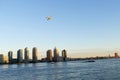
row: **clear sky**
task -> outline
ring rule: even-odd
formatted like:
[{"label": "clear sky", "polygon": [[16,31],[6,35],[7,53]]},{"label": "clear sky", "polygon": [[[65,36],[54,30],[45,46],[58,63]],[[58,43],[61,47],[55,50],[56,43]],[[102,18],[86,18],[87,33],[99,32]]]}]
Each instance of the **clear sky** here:
[{"label": "clear sky", "polygon": [[[71,57],[74,56],[80,57],[87,56],[106,55],[111,54],[114,52],[120,52],[120,4],[120,0],[0,0],[0,52],[5,54],[10,50],[14,51],[15,55],[17,51],[17,50],[21,48],[24,49],[24,48],[29,46],[30,50],[34,47],[38,47],[41,56],[46,54],[45,52],[49,49],[53,49],[56,45],[60,50],[65,49],[66,49]],[[52,16],[52,19],[48,21],[46,20],[45,16]]]}]

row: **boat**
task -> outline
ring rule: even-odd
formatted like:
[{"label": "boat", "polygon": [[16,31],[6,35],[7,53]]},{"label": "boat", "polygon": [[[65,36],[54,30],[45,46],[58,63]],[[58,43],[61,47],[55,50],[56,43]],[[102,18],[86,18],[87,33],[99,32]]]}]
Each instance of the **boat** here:
[{"label": "boat", "polygon": [[89,60],[86,62],[96,62],[93,60]]},{"label": "boat", "polygon": [[90,62],[95,62],[95,60],[89,60],[85,61],[85,63]]}]

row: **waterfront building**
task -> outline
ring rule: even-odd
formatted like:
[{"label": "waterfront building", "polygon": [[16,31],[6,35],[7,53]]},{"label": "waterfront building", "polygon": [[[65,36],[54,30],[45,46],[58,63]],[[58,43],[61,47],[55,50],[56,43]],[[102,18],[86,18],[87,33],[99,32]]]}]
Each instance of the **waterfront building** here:
[{"label": "waterfront building", "polygon": [[119,58],[119,57],[118,53],[114,53],[115,57],[115,58]]},{"label": "waterfront building", "polygon": [[38,60],[38,50],[35,46],[32,51],[32,56],[33,62],[37,62]]},{"label": "waterfront building", "polygon": [[20,48],[17,52],[17,62],[19,63],[23,62],[23,50],[21,49]]},{"label": "waterfront building", "polygon": [[0,54],[0,64],[2,64],[9,63],[8,56],[4,56],[3,54]]},{"label": "waterfront building", "polygon": [[46,57],[47,61],[48,62],[52,62],[52,50],[51,49],[47,51],[47,59]]},{"label": "waterfront building", "polygon": [[17,58],[13,58],[12,61],[13,65],[15,63],[18,63],[18,59]]},{"label": "waterfront building", "polygon": [[63,52],[62,53],[63,61],[66,61],[67,59],[67,51],[65,49],[61,51]]},{"label": "waterfront building", "polygon": [[54,61],[57,62],[59,61],[59,51],[55,46],[54,51]]},{"label": "waterfront building", "polygon": [[11,64],[13,59],[13,52],[11,51],[9,51],[8,54],[9,63]]},{"label": "waterfront building", "polygon": [[28,63],[29,61],[29,48],[27,46],[24,51],[24,59],[25,63]]}]

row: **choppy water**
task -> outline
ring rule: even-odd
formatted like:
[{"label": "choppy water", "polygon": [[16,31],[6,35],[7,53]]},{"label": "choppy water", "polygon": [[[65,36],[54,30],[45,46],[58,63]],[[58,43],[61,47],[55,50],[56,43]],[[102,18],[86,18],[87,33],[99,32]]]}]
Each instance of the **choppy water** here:
[{"label": "choppy water", "polygon": [[86,63],[83,62],[85,61],[77,61],[65,62],[61,62],[52,64],[50,63],[45,63],[29,64],[24,64],[16,65],[18,64],[10,65],[0,65],[0,80],[120,80],[120,59],[107,59],[105,60],[96,60],[96,62]]}]

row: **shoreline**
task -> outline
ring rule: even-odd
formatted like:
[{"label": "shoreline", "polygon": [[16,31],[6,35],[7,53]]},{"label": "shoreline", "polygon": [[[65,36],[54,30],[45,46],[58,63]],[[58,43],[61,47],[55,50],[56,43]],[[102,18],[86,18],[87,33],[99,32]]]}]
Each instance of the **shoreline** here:
[{"label": "shoreline", "polygon": [[69,60],[63,61],[54,62],[54,61],[49,62],[45,61],[39,60],[36,62],[31,61],[27,62],[24,62],[24,61],[20,63],[16,62],[12,63],[0,63],[0,65],[8,65],[19,64],[17,65],[22,64],[29,64],[33,63],[31,64],[42,63],[55,63],[64,62],[77,61],[84,61],[88,60],[88,62],[94,62],[96,60],[109,59],[120,59],[118,58],[111,57],[111,58],[104,57],[100,58],[70,58]]}]

